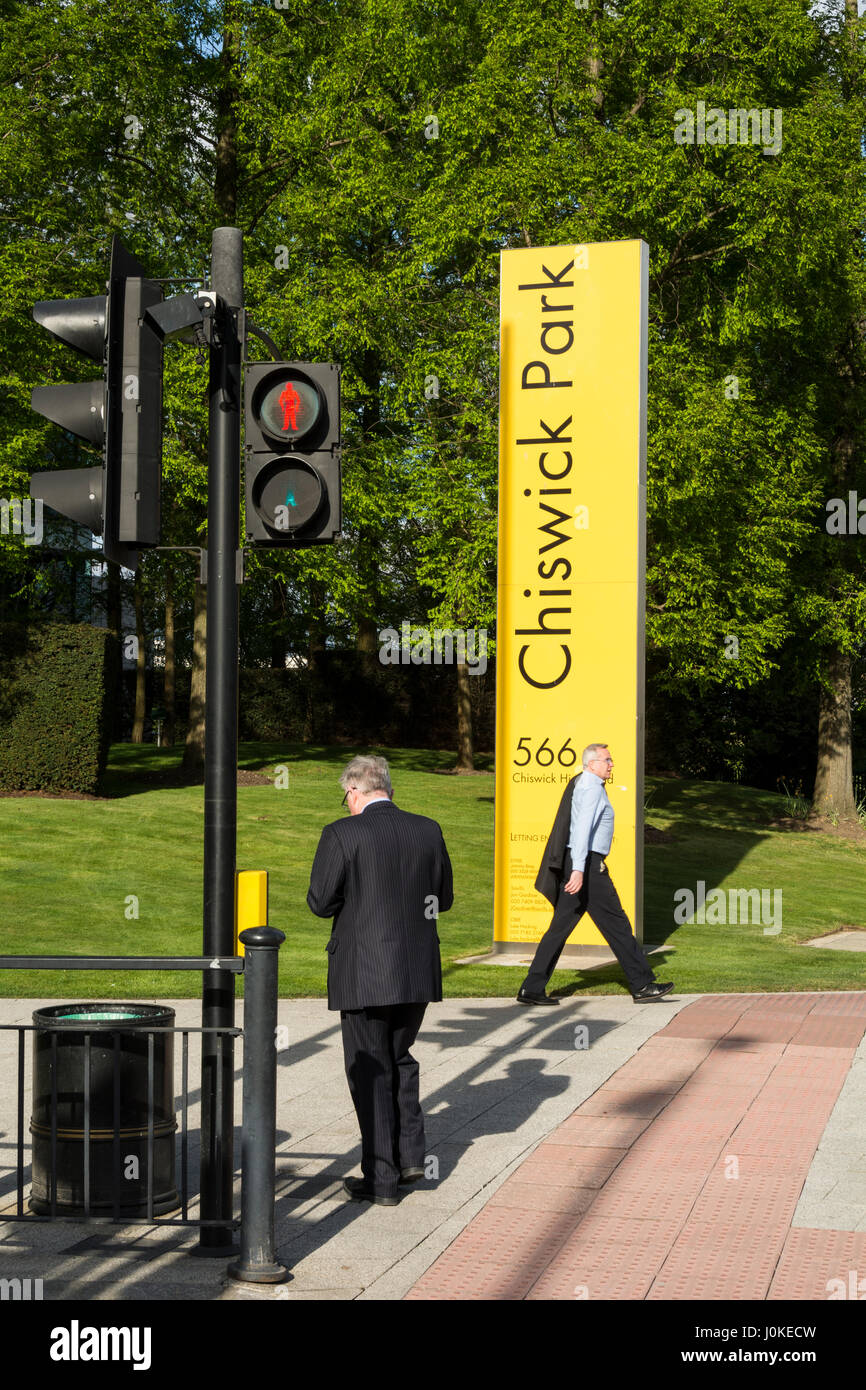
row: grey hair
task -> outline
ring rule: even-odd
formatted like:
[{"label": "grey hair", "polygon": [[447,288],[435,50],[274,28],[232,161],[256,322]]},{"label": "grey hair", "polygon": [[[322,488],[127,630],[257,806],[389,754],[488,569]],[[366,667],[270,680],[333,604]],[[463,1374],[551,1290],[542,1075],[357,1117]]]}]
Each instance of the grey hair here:
[{"label": "grey hair", "polygon": [[338,781],[345,792],[352,786],[365,795],[375,791],[384,791],[390,796],[393,792],[387,760],[379,756],[366,756],[360,755],[351,760]]},{"label": "grey hair", "polygon": [[584,748],[582,755],[582,767],[586,768],[590,762],[595,758],[598,753],[608,748],[607,743],[591,743]]}]

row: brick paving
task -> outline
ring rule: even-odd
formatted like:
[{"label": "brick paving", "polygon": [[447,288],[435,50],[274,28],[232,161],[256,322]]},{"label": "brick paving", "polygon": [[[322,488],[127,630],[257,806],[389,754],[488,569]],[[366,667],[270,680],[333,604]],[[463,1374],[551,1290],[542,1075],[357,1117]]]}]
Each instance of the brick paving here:
[{"label": "brick paving", "polygon": [[791,1226],[815,1154],[866,1028],[866,994],[709,995],[685,1007],[533,1150],[405,1296],[412,1300],[667,1300],[820,1299],[866,1297],[866,1232]]}]

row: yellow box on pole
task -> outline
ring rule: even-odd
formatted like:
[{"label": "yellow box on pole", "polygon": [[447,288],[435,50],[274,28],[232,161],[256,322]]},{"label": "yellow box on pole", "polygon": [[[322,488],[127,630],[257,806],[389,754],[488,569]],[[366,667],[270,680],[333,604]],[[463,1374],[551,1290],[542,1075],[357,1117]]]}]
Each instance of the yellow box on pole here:
[{"label": "yellow box on pole", "polygon": [[245,955],[244,945],[239,939],[239,934],[248,928],[268,925],[268,871],[251,870],[236,872],[235,893],[235,955]]}]

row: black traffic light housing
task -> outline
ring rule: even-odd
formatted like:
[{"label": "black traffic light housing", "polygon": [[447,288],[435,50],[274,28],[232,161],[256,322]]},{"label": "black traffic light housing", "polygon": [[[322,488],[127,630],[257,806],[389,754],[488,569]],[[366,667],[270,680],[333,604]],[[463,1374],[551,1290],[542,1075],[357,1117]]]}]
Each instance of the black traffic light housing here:
[{"label": "black traffic light housing", "polygon": [[137,568],[138,547],[159,545],[162,432],[162,343],[144,320],[146,310],[163,300],[160,285],[146,278],[144,269],[115,235],[112,246],[108,294],[97,297],[36,303],[32,317],[62,342],[103,364],[103,379],[90,382],[37,387],[32,391],[31,407],[70,433],[103,447],[102,465],[33,473],[29,492],[53,509],[102,536],[102,554],[130,569]]},{"label": "black traffic light housing", "polygon": [[295,548],[334,541],[341,529],[340,436],[340,370],[336,364],[311,364],[292,362],[247,363],[244,373],[246,540],[256,545]]}]

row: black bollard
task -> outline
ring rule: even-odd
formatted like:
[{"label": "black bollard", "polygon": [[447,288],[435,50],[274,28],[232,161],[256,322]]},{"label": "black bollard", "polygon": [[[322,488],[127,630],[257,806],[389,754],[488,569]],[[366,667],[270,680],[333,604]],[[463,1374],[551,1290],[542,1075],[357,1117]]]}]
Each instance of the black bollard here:
[{"label": "black bollard", "polygon": [[284,933],[272,927],[253,927],[239,934],[245,949],[242,1177],[241,1239],[240,1258],[228,1266],[228,1275],[235,1280],[259,1283],[281,1283],[290,1277],[286,1268],[275,1260],[274,1234],[276,1105],[278,964],[278,951],[285,938]]}]

